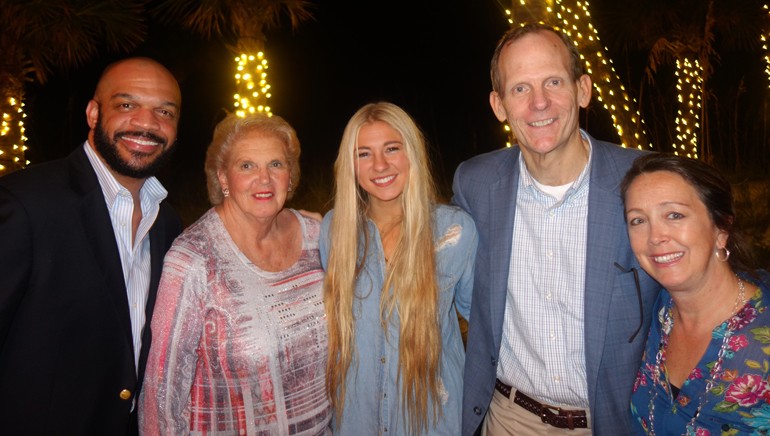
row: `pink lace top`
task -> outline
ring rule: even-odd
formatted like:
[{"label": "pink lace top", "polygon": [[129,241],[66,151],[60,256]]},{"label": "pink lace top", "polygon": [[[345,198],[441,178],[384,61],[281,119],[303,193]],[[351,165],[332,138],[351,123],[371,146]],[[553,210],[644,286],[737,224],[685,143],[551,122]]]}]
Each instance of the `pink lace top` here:
[{"label": "pink lace top", "polygon": [[322,297],[323,274],[318,251],[319,223],[293,212],[301,224],[303,235],[303,251],[298,261],[287,270],[279,272],[262,271],[247,259],[234,244],[217,213],[212,208],[178,238],[166,256],[152,324],[152,342],[139,407],[140,428],[143,434],[179,434],[306,435],[329,434],[330,406],[325,393],[325,371],[327,347],[327,332]]}]

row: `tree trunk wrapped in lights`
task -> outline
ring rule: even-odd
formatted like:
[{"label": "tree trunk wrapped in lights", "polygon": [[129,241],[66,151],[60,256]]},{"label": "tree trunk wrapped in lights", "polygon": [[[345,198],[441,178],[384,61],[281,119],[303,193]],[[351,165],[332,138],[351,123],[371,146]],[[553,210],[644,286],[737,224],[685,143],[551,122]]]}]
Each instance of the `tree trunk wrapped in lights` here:
[{"label": "tree trunk wrapped in lights", "polygon": [[264,53],[262,41],[244,39],[239,42],[239,47],[235,48],[239,54],[234,58],[235,66],[235,76],[236,92],[234,96],[234,105],[236,114],[241,117],[258,112],[265,113],[269,116],[273,116],[268,100],[271,96],[270,85],[267,81],[267,75],[268,63]]},{"label": "tree trunk wrapped in lights", "polygon": [[22,168],[28,163],[25,158],[26,145],[24,121],[25,115],[23,109],[24,88],[22,83],[10,74],[4,73],[0,75],[0,131],[0,176]]},{"label": "tree trunk wrapped in lights", "polygon": [[[762,44],[762,48],[765,52],[764,58],[766,63],[765,72],[770,80],[770,44],[768,44],[768,39],[770,36],[763,33],[760,37],[760,40]],[[770,16],[770,8],[767,4],[763,4],[763,8]],[[765,32],[770,31],[770,29],[765,29]]]},{"label": "tree trunk wrapped in lights", "polygon": [[[24,92],[24,85],[31,75],[30,65],[25,60],[24,47],[17,43],[20,35],[12,27],[0,33],[0,85],[0,176],[22,168],[27,164],[25,157],[26,149],[24,131],[24,119],[25,115],[23,110]],[[5,20],[17,15],[20,10],[18,6],[2,5],[0,9],[0,19]]]},{"label": "tree trunk wrapped in lights", "polygon": [[676,69],[678,100],[678,105],[676,121],[676,137],[677,141],[674,145],[676,155],[698,159],[698,138],[701,131],[700,118],[702,106],[701,102],[702,84],[702,69],[697,59],[693,61],[685,57],[681,60],[677,59],[676,64]]},{"label": "tree trunk wrapped in lights", "polygon": [[272,115],[268,100],[271,96],[270,86],[267,80],[267,69],[268,65],[264,49],[266,38],[263,30],[280,25],[282,13],[289,19],[293,28],[301,22],[311,18],[310,2],[302,0],[226,0],[215,2],[209,2],[202,0],[168,0],[159,3],[152,11],[162,21],[169,23],[181,23],[184,27],[209,39],[216,38],[222,41],[233,56],[235,89],[234,98],[234,112],[241,117],[249,113],[263,112]]}]

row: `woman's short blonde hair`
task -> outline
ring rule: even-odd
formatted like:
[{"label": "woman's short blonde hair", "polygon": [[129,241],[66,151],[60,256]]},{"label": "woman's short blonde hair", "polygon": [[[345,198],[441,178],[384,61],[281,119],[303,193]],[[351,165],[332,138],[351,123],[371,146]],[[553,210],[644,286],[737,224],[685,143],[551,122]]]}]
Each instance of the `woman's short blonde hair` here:
[{"label": "woman's short blonde hair", "polygon": [[271,116],[261,113],[255,113],[242,118],[234,114],[230,114],[217,124],[214,131],[212,141],[207,150],[205,165],[208,195],[212,205],[218,205],[223,201],[224,197],[218,174],[227,165],[232,147],[241,137],[253,132],[258,132],[266,136],[275,137],[283,143],[290,170],[290,185],[291,189],[288,193],[287,200],[292,198],[300,179],[300,170],[299,159],[301,151],[299,140],[293,127],[285,120],[278,116]]}]

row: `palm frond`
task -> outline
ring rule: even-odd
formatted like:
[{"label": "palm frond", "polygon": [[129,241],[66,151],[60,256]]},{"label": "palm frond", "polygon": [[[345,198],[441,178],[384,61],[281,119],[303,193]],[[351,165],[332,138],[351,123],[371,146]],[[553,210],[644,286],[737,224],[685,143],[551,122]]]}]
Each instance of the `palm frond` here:
[{"label": "palm frond", "polygon": [[278,27],[281,22],[281,18],[284,13],[288,16],[292,29],[296,29],[301,23],[314,19],[311,11],[312,5],[309,1],[303,0],[263,0],[264,6],[261,11],[260,15],[265,29],[272,29]]},{"label": "palm frond", "polygon": [[722,44],[729,48],[741,50],[755,50],[762,44],[757,36],[763,34],[767,35],[770,30],[770,18],[767,11],[763,7],[765,2],[757,0],[743,0],[739,1],[729,0],[715,0],[714,5],[714,15],[716,19],[714,32],[720,36]]},{"label": "palm frond", "polygon": [[302,22],[312,19],[311,2],[304,0],[167,0],[159,3],[151,9],[151,13],[166,24],[179,23],[184,27],[207,38],[219,38],[231,44],[242,38],[264,40],[264,30],[274,28],[280,25],[284,13],[294,28]]},{"label": "palm frond", "polygon": [[88,1],[56,0],[32,0],[24,2],[2,2],[0,9],[0,16],[13,18],[9,20],[2,20],[6,23],[4,40],[17,49],[19,58],[13,62],[27,65],[34,73],[34,78],[42,83],[54,70],[62,70],[78,66],[93,58],[103,48],[112,51],[127,51],[142,43],[146,33],[146,27],[143,17],[143,13],[146,0],[93,0]]},{"label": "palm frond", "polygon": [[672,41],[665,38],[660,38],[653,43],[648,55],[648,61],[645,70],[645,76],[647,81],[651,84],[655,83],[655,76],[658,70],[661,66],[670,64],[684,53],[686,49],[686,45],[676,40]]}]

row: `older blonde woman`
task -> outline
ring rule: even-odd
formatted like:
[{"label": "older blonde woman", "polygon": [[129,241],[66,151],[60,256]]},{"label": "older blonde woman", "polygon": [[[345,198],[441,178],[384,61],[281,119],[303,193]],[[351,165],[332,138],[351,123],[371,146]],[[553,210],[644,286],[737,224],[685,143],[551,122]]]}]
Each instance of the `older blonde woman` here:
[{"label": "older blonde woman", "polygon": [[471,299],[477,233],[471,217],[457,207],[437,204],[424,138],[410,115],[389,102],[365,105],[352,116],[344,132],[335,166],[336,188],[334,210],[325,217],[322,225],[321,252],[327,275],[325,286],[325,304],[329,321],[329,361],[327,369],[328,390],[336,412],[334,434],[345,435],[459,434],[464,350],[455,309],[468,318]]},{"label": "older blonde woman", "polygon": [[215,205],[175,241],[165,260],[152,327],[153,340],[147,366],[146,384],[140,400],[140,426],[144,434],[270,434],[313,435],[329,433],[330,407],[324,389],[327,337],[321,290],[323,278],[318,249],[319,223],[283,206],[299,182],[299,143],[292,127],[281,118],[256,115],[240,118],[230,115],[217,125],[207,155],[205,168],[210,200]]}]

